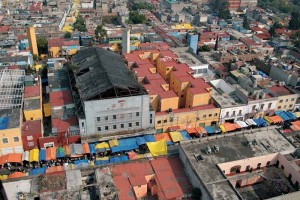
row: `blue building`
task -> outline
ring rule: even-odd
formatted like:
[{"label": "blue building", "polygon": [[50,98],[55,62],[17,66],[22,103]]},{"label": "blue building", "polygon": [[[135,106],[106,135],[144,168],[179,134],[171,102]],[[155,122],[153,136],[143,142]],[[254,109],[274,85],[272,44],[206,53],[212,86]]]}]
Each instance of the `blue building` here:
[{"label": "blue building", "polygon": [[187,36],[187,42],[188,46],[192,48],[194,53],[198,52],[197,51],[198,43],[198,34],[196,33],[188,33]]}]

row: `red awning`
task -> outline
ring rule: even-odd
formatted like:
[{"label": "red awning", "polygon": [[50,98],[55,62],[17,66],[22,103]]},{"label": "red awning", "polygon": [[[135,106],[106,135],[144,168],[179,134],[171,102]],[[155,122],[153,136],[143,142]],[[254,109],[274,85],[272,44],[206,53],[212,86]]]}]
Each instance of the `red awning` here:
[{"label": "red awning", "polygon": [[207,134],[207,132],[204,127],[196,127],[195,129],[197,130],[199,134]]},{"label": "red awning", "polygon": [[2,165],[6,163],[22,163],[22,154],[14,153],[9,153],[11,154],[4,155],[0,157],[0,165]]},{"label": "red awning", "polygon": [[90,153],[90,149],[89,148],[88,143],[83,143],[82,145],[83,153],[85,154],[89,154]]},{"label": "red awning", "polygon": [[160,141],[161,140],[166,139],[167,143],[168,141],[172,141],[172,140],[169,134],[170,133],[162,133],[160,134],[154,134],[154,137],[156,141]]},{"label": "red awning", "polygon": [[55,160],[56,158],[56,147],[50,147],[46,149],[46,159],[47,161],[51,160]]},{"label": "red awning", "polygon": [[24,176],[25,174],[21,172],[15,172],[11,174],[8,176],[9,179],[14,178],[19,178]]},{"label": "red awning", "polygon": [[49,168],[46,170],[46,173],[50,173],[63,171],[63,167],[61,166],[53,166]]}]

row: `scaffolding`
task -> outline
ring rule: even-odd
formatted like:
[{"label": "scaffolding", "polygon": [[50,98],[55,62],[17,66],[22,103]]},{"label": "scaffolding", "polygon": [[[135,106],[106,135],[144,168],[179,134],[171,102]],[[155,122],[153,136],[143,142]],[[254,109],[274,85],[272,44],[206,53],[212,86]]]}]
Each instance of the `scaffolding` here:
[{"label": "scaffolding", "polygon": [[6,109],[21,108],[23,101],[23,95],[25,76],[25,72],[24,70],[20,70],[12,69],[14,70],[8,69],[2,69],[4,70],[0,70],[0,109]]}]

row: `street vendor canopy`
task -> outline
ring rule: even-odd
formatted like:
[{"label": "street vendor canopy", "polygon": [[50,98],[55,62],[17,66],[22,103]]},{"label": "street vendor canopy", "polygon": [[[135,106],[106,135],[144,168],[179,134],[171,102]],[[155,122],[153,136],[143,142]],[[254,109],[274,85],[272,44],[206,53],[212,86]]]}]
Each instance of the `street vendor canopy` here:
[{"label": "street vendor canopy", "polygon": [[23,161],[29,161],[29,151],[25,151],[24,153],[23,151],[22,160]]},{"label": "street vendor canopy", "polygon": [[279,116],[273,116],[268,118],[271,120],[272,120],[273,123],[279,123],[283,122],[283,119]]},{"label": "street vendor canopy", "polygon": [[56,157],[59,158],[63,158],[65,155],[64,148],[63,147],[59,147],[58,149],[57,147],[56,153]]},{"label": "street vendor canopy", "polygon": [[162,139],[162,140],[155,142],[148,142],[146,143],[150,152],[152,155],[153,156],[158,156],[167,155],[167,144],[165,139]]},{"label": "street vendor canopy", "polygon": [[174,132],[170,132],[170,136],[171,136],[173,142],[178,142],[182,140],[183,140],[183,138],[180,132],[176,131]]},{"label": "street vendor canopy", "polygon": [[48,161],[57,159],[56,158],[56,147],[50,147],[46,149],[46,160]]},{"label": "street vendor canopy", "polygon": [[22,163],[22,154],[16,153],[9,153],[11,154],[4,155],[0,157],[0,165],[2,165],[6,163]]},{"label": "street vendor canopy", "polygon": [[159,133],[161,134],[156,134],[154,135],[155,141],[159,141],[165,139],[167,143],[167,145],[172,145],[173,143],[171,138],[169,134],[170,133]]},{"label": "street vendor canopy", "polygon": [[31,150],[30,151],[29,162],[39,162],[39,149],[33,149]]},{"label": "street vendor canopy", "polygon": [[46,150],[45,149],[41,149],[39,152],[39,161],[46,161]]},{"label": "street vendor canopy", "polygon": [[118,143],[120,145],[111,147],[111,149],[112,153],[126,151],[130,151],[136,149],[140,148],[139,147],[137,144],[136,139],[134,138],[122,138],[124,139],[120,139],[119,138]]}]

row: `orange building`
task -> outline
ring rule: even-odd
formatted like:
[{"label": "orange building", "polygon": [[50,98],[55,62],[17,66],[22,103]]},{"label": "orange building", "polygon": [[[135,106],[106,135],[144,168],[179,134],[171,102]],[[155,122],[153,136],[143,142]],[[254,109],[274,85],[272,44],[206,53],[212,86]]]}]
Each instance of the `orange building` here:
[{"label": "orange building", "polygon": [[[175,124],[181,128],[203,126],[205,126],[218,123],[218,120],[220,109],[215,107],[211,103],[211,86],[201,78],[194,78],[192,75],[193,71],[187,64],[178,62],[178,56],[170,50],[162,50],[154,49],[156,50],[136,51],[124,55],[126,61],[128,66],[135,74],[136,78],[145,88],[150,96],[150,101],[153,108],[157,112],[155,128],[160,131],[158,132],[165,131]],[[201,119],[196,115],[202,115]]]}]

